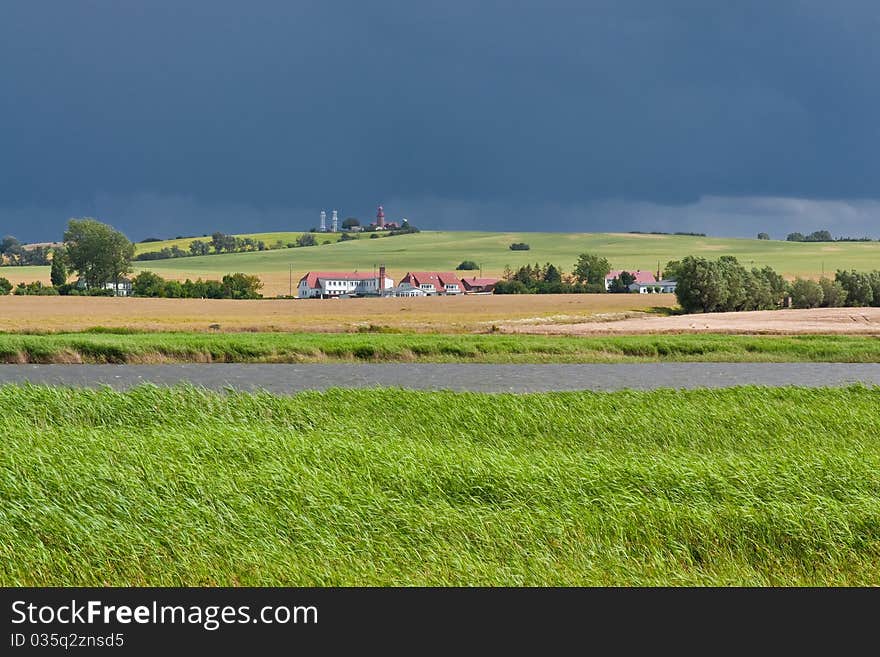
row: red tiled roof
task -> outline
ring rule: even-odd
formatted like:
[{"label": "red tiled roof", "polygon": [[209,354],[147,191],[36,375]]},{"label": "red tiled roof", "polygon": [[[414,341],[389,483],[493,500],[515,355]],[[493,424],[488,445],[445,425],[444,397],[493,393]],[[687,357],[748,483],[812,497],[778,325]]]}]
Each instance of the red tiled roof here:
[{"label": "red tiled roof", "polygon": [[299,282],[306,280],[309,288],[317,288],[317,279],[352,280],[364,280],[378,277],[378,274],[367,272],[309,272],[301,278]]},{"label": "red tiled roof", "polygon": [[445,289],[445,285],[461,285],[461,281],[455,274],[447,272],[408,272],[405,277],[401,280],[401,283],[408,283],[414,287],[419,287],[423,284],[433,284],[436,289]]},{"label": "red tiled roof", "polygon": [[620,275],[623,271],[627,271],[635,277],[635,282],[644,284],[647,283],[655,283],[656,279],[653,273],[649,271],[645,271],[637,270],[633,271],[627,270],[613,270],[606,276],[606,280],[612,280]]},{"label": "red tiled roof", "polygon": [[498,282],[499,279],[495,278],[462,277],[461,282],[467,287],[482,287],[494,285]]}]

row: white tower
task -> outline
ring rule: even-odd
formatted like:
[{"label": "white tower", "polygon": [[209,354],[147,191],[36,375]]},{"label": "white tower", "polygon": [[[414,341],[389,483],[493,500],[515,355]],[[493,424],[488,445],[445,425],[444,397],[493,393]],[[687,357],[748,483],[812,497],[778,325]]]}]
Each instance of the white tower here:
[{"label": "white tower", "polygon": [[320,232],[327,232],[326,221],[326,213],[323,209],[320,213]]},{"label": "white tower", "polygon": [[331,226],[331,231],[335,233],[338,231],[338,213],[335,209],[332,211]]}]

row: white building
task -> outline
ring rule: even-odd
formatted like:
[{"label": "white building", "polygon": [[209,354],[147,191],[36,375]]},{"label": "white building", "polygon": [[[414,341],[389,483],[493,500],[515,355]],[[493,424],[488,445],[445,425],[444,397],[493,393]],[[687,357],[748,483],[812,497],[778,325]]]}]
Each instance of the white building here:
[{"label": "white building", "polygon": [[[653,273],[636,269],[635,271],[628,271],[634,278],[634,284],[643,284],[648,285],[656,283],[656,279]],[[606,291],[609,291],[614,279],[619,277],[625,270],[611,270],[606,276],[604,281]]]},{"label": "white building", "polygon": [[676,281],[668,280],[662,280],[660,281],[644,283],[635,282],[628,287],[631,292],[637,292],[642,294],[651,293],[674,293],[676,289]]},{"label": "white building", "polygon": [[408,272],[401,282],[396,296],[404,296],[400,292],[416,289],[423,291],[429,296],[438,295],[457,295],[463,293],[461,281],[455,274],[446,272]]},{"label": "white building", "polygon": [[428,296],[428,294],[425,290],[407,285],[402,285],[394,289],[394,297],[421,297]]},{"label": "white building", "polygon": [[345,295],[387,295],[393,287],[393,280],[385,274],[385,267],[380,267],[379,274],[350,272],[309,272],[300,279],[297,290],[299,298],[318,298],[337,297]]},{"label": "white building", "polygon": [[[127,278],[122,278],[117,282],[108,282],[101,286],[98,286],[102,289],[113,290],[116,296],[132,296],[132,282]],[[83,278],[77,279],[76,288],[80,290],[88,290],[89,286]]]}]

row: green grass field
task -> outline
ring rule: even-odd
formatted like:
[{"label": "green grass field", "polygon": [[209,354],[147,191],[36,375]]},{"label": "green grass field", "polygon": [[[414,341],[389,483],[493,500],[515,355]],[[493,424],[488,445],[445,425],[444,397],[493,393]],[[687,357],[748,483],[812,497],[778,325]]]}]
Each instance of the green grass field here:
[{"label": "green grass field", "polygon": [[[286,272],[291,263],[297,271],[350,269],[371,270],[374,264],[381,263],[396,271],[421,270],[453,270],[461,260],[470,259],[482,264],[484,273],[500,274],[507,264],[514,268],[524,264],[552,262],[571,272],[578,255],[583,252],[601,253],[615,267],[656,271],[658,260],[663,267],[667,261],[690,255],[702,255],[713,258],[722,255],[734,255],[747,266],[771,265],[783,274],[819,275],[823,268],[832,273],[838,268],[874,269],[880,266],[880,243],[797,243],[751,239],[709,238],[615,234],[434,232],[424,232],[419,234],[344,242],[292,250],[201,257],[183,262],[173,260],[150,263],[151,268],[160,273],[181,268],[194,271]],[[508,247],[511,242],[527,241],[532,248],[528,251],[511,251]]]},{"label": "green grass field", "polygon": [[255,362],[272,363],[346,361],[525,363],[577,363],[677,361],[747,362],[880,362],[880,338],[855,336],[766,336],[694,335],[594,337],[556,337],[523,335],[411,334],[232,333],[228,334],[98,332],[38,335],[0,334],[0,363],[58,363]]},{"label": "green grass field", "polygon": [[[509,233],[426,231],[418,234],[343,242],[311,247],[239,254],[228,254],[135,263],[140,268],[149,269],[166,276],[212,276],[232,272],[255,273],[268,280],[283,279],[285,290],[289,266],[298,276],[310,270],[350,270],[371,271],[374,265],[384,263],[397,278],[410,270],[452,270],[463,260],[473,260],[483,265],[483,275],[500,275],[506,265],[515,268],[524,264],[552,262],[570,273],[579,253],[597,252],[608,259],[615,268],[655,270],[670,260],[693,254],[713,258],[723,255],[734,255],[747,267],[770,265],[785,276],[818,276],[823,272],[832,274],[838,268],[869,270],[880,268],[880,243],[800,243],[751,239],[588,233]],[[17,268],[4,269],[19,279],[48,278],[48,267]],[[522,241],[530,243],[530,251],[509,251],[509,243]],[[156,250],[158,242],[137,247]],[[271,234],[264,234],[259,238],[272,240]],[[277,235],[295,236],[300,233],[285,233]],[[319,239],[335,239],[321,235]]]},{"label": "green grass field", "polygon": [[880,574],[880,389],[740,388],[721,390],[503,395],[336,390],[283,397],[144,387],[126,393],[6,385],[0,389],[0,585],[879,585]]},{"label": "green grass field", "polygon": [[[210,235],[202,236],[198,236],[176,239],[163,240],[156,242],[139,242],[135,244],[135,253],[139,254],[144,252],[155,251],[176,246],[181,249],[188,250],[191,242],[195,240],[211,241]],[[272,232],[239,234],[235,237],[250,238],[256,241],[263,241],[270,247],[274,247],[277,241],[281,241],[285,246],[289,243],[293,243],[305,232]],[[342,233],[327,233],[319,235],[315,234],[320,244],[325,241],[338,242]]]}]

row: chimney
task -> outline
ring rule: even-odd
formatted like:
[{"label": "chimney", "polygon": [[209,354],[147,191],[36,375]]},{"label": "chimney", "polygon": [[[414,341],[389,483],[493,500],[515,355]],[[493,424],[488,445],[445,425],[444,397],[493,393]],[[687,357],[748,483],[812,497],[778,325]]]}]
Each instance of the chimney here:
[{"label": "chimney", "polygon": [[385,289],[386,268],[384,264],[379,266],[379,276],[378,287],[380,295]]}]

